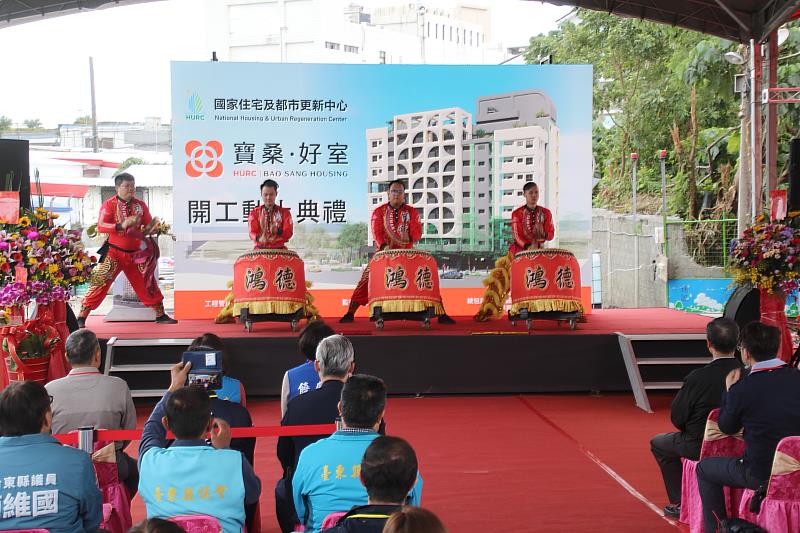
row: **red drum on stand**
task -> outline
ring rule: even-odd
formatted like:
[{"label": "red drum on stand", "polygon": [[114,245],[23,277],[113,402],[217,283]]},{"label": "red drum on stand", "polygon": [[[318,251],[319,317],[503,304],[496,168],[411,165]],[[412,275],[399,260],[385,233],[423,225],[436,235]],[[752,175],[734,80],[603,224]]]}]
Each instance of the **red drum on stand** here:
[{"label": "red drum on stand", "polygon": [[[570,251],[559,249],[526,250],[515,255],[511,268],[511,305],[510,315],[517,316],[524,311],[528,313],[573,313],[576,317],[584,313],[581,297],[580,267],[576,258]],[[570,324],[575,324],[571,319]]]},{"label": "red drum on stand", "polygon": [[382,313],[417,313],[433,309],[433,315],[440,315],[444,313],[439,285],[438,268],[434,257],[426,252],[413,249],[400,249],[377,252],[369,263],[369,306],[371,315],[376,307],[380,307]]},{"label": "red drum on stand", "polygon": [[306,301],[305,296],[306,290],[303,260],[292,250],[260,249],[248,252],[239,257],[234,264],[234,274],[233,289],[234,301],[233,316],[247,315],[251,317],[255,315],[294,315],[304,308]]}]

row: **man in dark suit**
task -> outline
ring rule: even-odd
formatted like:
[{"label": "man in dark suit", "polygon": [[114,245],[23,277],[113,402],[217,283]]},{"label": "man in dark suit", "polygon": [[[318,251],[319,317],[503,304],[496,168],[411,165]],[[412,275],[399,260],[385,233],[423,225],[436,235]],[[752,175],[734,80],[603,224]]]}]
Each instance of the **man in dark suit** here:
[{"label": "man in dark suit", "polygon": [[777,444],[783,437],[800,434],[800,372],[777,357],[780,346],[781,333],[779,329],[759,322],[751,322],[743,328],[740,343],[742,362],[751,368],[748,375],[739,370],[733,370],[726,379],[727,392],[723,394],[718,424],[721,431],[732,435],[744,429],[745,453],[743,458],[710,457],[699,462],[697,469],[698,487],[703,505],[704,530],[709,533],[716,531],[717,522],[727,519],[723,486],[743,487],[755,489],[768,481]]},{"label": "man in dark suit", "polygon": [[[353,346],[347,338],[341,335],[331,335],[318,344],[314,366],[320,377],[320,387],[298,396],[289,401],[281,425],[333,424],[339,416],[338,407],[344,382],[353,372],[355,367]],[[314,436],[279,437],[277,445],[277,455],[283,469],[283,475],[275,487],[276,513],[282,531],[291,533],[298,522],[292,501],[291,480],[301,451],[310,444],[329,435],[313,435]]]},{"label": "man in dark suit", "polygon": [[712,356],[712,362],[689,373],[672,403],[671,410],[671,419],[678,432],[663,433],[653,437],[650,442],[652,452],[661,470],[669,502],[664,509],[665,515],[677,518],[680,514],[682,471],[681,457],[698,460],[700,453],[706,421],[709,413],[713,409],[719,407],[725,384],[725,379],[730,371],[741,366],[739,362],[734,356],[738,340],[739,330],[737,325],[733,320],[726,318],[718,318],[709,322],[706,329],[707,347]]}]

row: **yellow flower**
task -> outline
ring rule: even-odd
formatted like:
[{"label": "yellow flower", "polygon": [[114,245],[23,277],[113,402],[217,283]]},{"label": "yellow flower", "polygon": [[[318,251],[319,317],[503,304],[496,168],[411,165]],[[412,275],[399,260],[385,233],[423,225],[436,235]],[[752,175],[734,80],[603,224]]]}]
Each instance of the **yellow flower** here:
[{"label": "yellow flower", "polygon": [[38,263],[38,261],[37,259],[33,257],[29,257],[28,259],[28,263],[31,265],[34,265]]},{"label": "yellow flower", "polygon": [[24,217],[20,217],[18,221],[18,225],[23,226],[30,226],[31,222],[30,218],[26,216],[22,216]]},{"label": "yellow flower", "polygon": [[57,264],[52,264],[48,265],[48,272],[51,273],[55,273],[59,271],[59,268]]}]

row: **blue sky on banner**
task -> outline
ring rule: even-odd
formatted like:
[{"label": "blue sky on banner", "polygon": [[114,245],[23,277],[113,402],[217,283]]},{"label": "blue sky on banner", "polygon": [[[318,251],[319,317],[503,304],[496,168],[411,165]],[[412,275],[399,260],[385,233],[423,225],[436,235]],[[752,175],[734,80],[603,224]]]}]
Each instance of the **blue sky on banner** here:
[{"label": "blue sky on banner", "polygon": [[[560,132],[560,214],[588,213],[591,175],[591,67],[557,65],[467,66],[379,65],[306,65],[239,63],[193,63],[175,62],[173,66],[173,102],[176,181],[180,179],[187,157],[178,144],[195,138],[203,142],[213,139],[222,141],[225,176],[215,181],[203,176],[203,194],[219,200],[258,199],[258,185],[264,179],[263,170],[270,168],[282,170],[285,174],[276,178],[282,186],[281,197],[294,214],[299,201],[310,198],[319,201],[345,199],[348,204],[348,222],[366,221],[366,129],[382,127],[396,115],[460,106],[475,117],[477,97],[528,89],[544,90],[555,101]],[[347,116],[347,122],[320,123],[229,121],[214,121],[214,98],[304,99],[344,101],[348,105],[346,112],[314,113],[280,113],[261,111],[257,115]],[[285,156],[283,165],[251,166],[260,170],[259,176],[234,178],[232,169],[249,167],[235,164],[234,143],[254,143],[258,164],[264,143],[280,143]],[[303,143],[320,143],[323,154],[317,167],[298,165],[298,147]],[[347,178],[286,177],[285,171],[304,169],[327,171],[348,170]],[[326,145],[335,143],[347,145],[348,165],[327,165]],[[180,232],[187,216],[177,216],[191,198],[182,194],[201,192],[195,188],[176,190],[176,223]],[[196,93],[203,102],[203,121],[188,118],[188,101]],[[228,117],[254,113],[227,112]]]}]

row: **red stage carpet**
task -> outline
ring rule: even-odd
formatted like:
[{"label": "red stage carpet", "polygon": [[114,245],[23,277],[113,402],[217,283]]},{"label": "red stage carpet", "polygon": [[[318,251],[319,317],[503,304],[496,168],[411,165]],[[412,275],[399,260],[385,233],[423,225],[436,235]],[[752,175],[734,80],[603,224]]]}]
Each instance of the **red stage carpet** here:
[{"label": "red stage carpet", "polygon": [[[657,413],[649,415],[635,407],[629,395],[590,396],[580,395],[417,398],[390,398],[386,413],[387,433],[404,437],[416,448],[424,481],[423,505],[440,515],[450,532],[655,532],[677,531],[678,527],[654,511],[666,502],[657,466],[649,452],[649,438],[656,433],[669,430],[669,396],[650,396]],[[260,439],[256,451],[256,469],[263,482],[261,505],[263,532],[279,532],[274,516],[273,488],[280,471],[275,455],[275,439]],[[279,421],[279,404],[274,401],[255,401],[250,407],[256,425],[273,425]],[[139,497],[134,502],[135,521],[145,514]]]},{"label": "red stage carpet", "polygon": [[[611,334],[618,332],[629,334],[662,333],[703,333],[709,317],[663,308],[647,308],[643,309],[605,309],[593,310],[586,318],[586,322],[578,325],[577,330],[571,332],[565,323],[559,327],[555,321],[535,320],[532,334],[540,333],[553,334]],[[205,332],[212,332],[224,338],[235,337],[270,337],[295,336],[287,323],[254,323],[253,333],[247,333],[241,324],[215,324],[209,320],[182,320],[176,325],[157,325],[150,322],[104,322],[101,316],[90,316],[87,326],[101,338],[119,337],[128,339],[143,338],[193,338]],[[361,318],[350,324],[338,324],[338,317],[326,317],[327,322],[334,324],[337,331],[347,335],[395,336],[401,334],[460,335],[502,333],[527,334],[524,322],[518,322],[515,328],[506,318],[478,324],[470,317],[455,317],[458,324],[447,326],[432,322],[430,331],[425,332],[419,323],[403,321],[386,322],[384,330],[379,332],[367,318]]]}]

